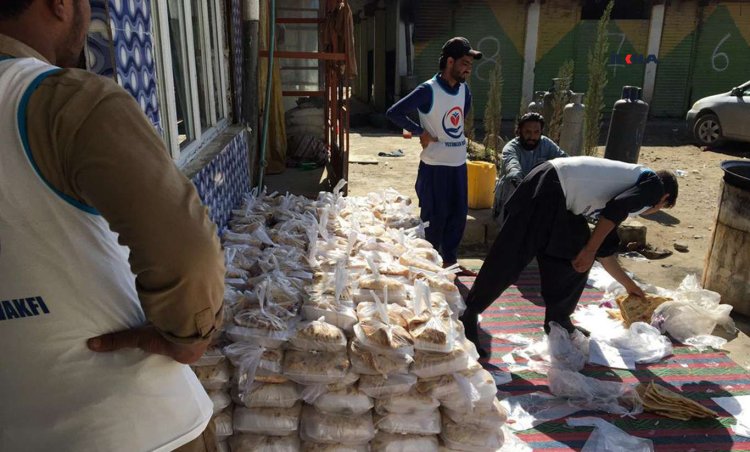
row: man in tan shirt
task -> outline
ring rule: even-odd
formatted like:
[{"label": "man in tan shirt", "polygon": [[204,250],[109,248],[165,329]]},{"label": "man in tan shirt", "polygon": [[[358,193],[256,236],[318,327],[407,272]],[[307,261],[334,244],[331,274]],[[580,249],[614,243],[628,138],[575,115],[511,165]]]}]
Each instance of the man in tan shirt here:
[{"label": "man in tan shirt", "polygon": [[[46,77],[29,98],[26,113],[28,145],[40,175],[53,190],[77,202],[96,209],[118,236],[119,243],[128,247],[130,268],[135,276],[137,295],[148,323],[137,328],[91,338],[87,346],[95,352],[111,352],[125,348],[139,348],[149,353],[166,355],[181,363],[190,364],[201,356],[221,321],[224,271],[223,259],[214,224],[210,221],[193,185],[175,166],[163,142],[134,99],[114,81],[74,68],[81,53],[90,18],[89,0],[3,0],[0,6],[0,58],[34,58],[65,69]],[[201,437],[185,446],[185,450],[203,450],[215,447],[210,439]],[[0,166],[3,162],[4,149],[0,149]]]}]

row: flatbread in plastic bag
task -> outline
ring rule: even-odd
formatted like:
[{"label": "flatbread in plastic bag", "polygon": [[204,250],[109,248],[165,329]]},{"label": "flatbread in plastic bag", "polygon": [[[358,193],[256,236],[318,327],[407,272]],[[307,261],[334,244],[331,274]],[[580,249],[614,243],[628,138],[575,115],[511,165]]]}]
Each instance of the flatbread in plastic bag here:
[{"label": "flatbread in plastic bag", "polygon": [[382,376],[368,375],[361,375],[359,381],[359,389],[367,395],[376,399],[406,393],[417,383],[417,376],[409,374],[406,375],[398,374],[386,378]]},{"label": "flatbread in plastic bag", "polygon": [[439,445],[438,440],[436,435],[413,435],[395,434],[382,431],[378,431],[371,443],[372,452],[437,452]]},{"label": "flatbread in plastic bag", "polygon": [[352,386],[343,389],[332,391],[327,391],[315,399],[313,405],[319,412],[333,414],[353,415],[355,416],[367,413],[373,406],[373,400],[358,388]]},{"label": "flatbread in plastic bag", "polygon": [[357,445],[369,442],[374,436],[375,432],[370,412],[358,416],[329,414],[322,413],[310,406],[304,406],[302,413],[300,427],[300,436],[304,442],[310,442],[336,444],[352,444]]},{"label": "flatbread in plastic bag", "polygon": [[375,416],[375,424],[378,430],[391,433],[402,434],[430,435],[440,433],[441,429],[439,409],[435,408],[434,410],[415,412],[405,414],[399,413],[388,413]]},{"label": "flatbread in plastic bag", "polygon": [[502,429],[499,425],[492,429],[488,430],[474,426],[460,425],[454,422],[446,416],[442,417],[442,429],[440,437],[446,446],[454,450],[473,452],[477,451],[484,452],[494,452],[500,449],[504,443],[504,435]]},{"label": "flatbread in plastic bag", "polygon": [[413,387],[408,393],[384,397],[375,401],[375,411],[380,414],[394,413],[401,414],[419,413],[436,409],[441,404],[438,400],[427,394],[422,394]]},{"label": "flatbread in plastic bag", "polygon": [[346,350],[347,340],[345,334],[340,328],[325,321],[323,317],[315,320],[300,323],[297,327],[296,332],[289,340],[289,346],[295,349],[305,351],[339,352]]},{"label": "flatbread in plastic bag", "polygon": [[351,361],[352,371],[364,375],[380,375],[385,376],[393,374],[405,374],[409,372],[409,367],[413,360],[411,356],[407,355],[387,354],[380,354],[364,347],[359,340],[355,338],[350,342],[349,351],[349,356]]},{"label": "flatbread in plastic bag", "polygon": [[273,383],[265,383],[253,382],[249,387],[241,400],[245,407],[250,408],[292,408],[301,398],[300,389],[297,384],[290,382],[277,384]]},{"label": "flatbread in plastic bag", "polygon": [[300,447],[299,435],[293,434],[286,436],[268,436],[261,434],[239,434],[231,437],[228,441],[232,452],[289,452],[298,451]]},{"label": "flatbread in plastic bag", "polygon": [[334,383],[345,377],[350,367],[350,361],[345,351],[341,352],[323,352],[307,351],[287,350],[284,359],[284,376],[291,380],[303,385],[312,384],[327,384]]},{"label": "flatbread in plastic bag", "polygon": [[299,401],[292,408],[257,408],[235,407],[233,418],[234,428],[237,432],[276,436],[285,436],[297,433],[302,405]]}]

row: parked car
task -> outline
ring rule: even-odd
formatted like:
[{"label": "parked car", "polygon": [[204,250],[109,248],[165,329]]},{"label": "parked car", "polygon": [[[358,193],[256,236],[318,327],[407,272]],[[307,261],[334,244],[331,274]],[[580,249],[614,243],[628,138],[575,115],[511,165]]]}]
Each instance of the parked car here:
[{"label": "parked car", "polygon": [[692,131],[695,140],[702,145],[710,145],[715,144],[725,139],[750,142],[750,80],[738,87],[733,88],[730,92],[710,96],[697,100],[687,114],[688,129]]}]

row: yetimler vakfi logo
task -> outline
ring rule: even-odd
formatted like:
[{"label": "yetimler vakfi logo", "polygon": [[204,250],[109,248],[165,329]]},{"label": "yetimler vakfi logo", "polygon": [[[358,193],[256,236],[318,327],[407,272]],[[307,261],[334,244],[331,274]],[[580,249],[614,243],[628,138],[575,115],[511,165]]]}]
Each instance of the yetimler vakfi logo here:
[{"label": "yetimler vakfi logo", "polygon": [[609,60],[609,64],[625,65],[640,64],[657,63],[658,65],[658,60],[656,56],[652,54],[647,55],[639,54],[627,54],[623,55],[614,53],[611,53]]}]

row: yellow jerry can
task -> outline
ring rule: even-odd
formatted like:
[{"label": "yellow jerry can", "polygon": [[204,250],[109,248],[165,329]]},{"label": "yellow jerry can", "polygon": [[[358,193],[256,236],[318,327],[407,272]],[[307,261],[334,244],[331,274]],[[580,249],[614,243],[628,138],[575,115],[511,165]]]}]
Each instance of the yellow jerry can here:
[{"label": "yellow jerry can", "polygon": [[496,167],[494,163],[479,161],[467,161],[468,189],[468,204],[470,209],[483,209],[492,208],[494,200],[494,193],[496,177]]}]

